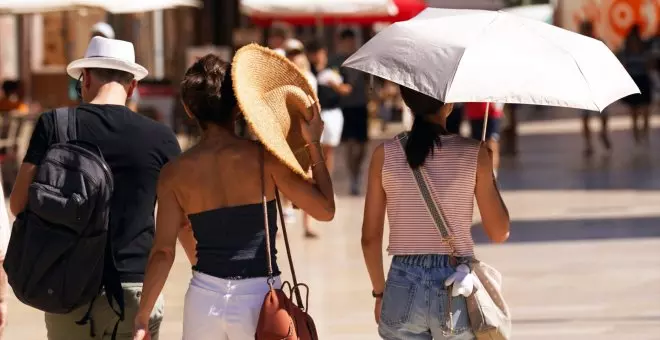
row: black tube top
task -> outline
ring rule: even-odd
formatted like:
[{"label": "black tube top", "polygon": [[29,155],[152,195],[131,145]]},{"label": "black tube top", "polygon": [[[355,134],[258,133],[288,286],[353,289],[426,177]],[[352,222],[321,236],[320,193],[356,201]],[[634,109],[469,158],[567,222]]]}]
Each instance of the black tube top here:
[{"label": "black tube top", "polygon": [[[189,219],[196,239],[197,262],[193,270],[224,279],[242,279],[268,276],[266,249],[266,241],[263,212],[263,207],[261,203],[240,206],[220,208],[189,215]],[[276,204],[274,200],[267,203],[271,249],[274,276],[281,275],[276,260],[275,238],[277,231],[277,213]]]}]

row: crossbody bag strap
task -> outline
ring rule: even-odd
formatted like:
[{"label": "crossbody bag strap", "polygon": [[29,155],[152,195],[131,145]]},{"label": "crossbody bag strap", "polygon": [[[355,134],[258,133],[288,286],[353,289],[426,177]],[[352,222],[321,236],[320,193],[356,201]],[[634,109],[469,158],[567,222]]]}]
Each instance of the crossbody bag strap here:
[{"label": "crossbody bag strap", "polygon": [[[436,227],[444,240],[446,241],[450,248],[453,256],[458,256],[452,235],[446,223],[442,210],[433,198],[433,196],[428,183],[428,179],[422,166],[415,168],[410,168],[419,190],[420,194],[424,201],[428,211],[433,220]],[[408,137],[407,133],[402,133],[397,138],[404,153]]]}]

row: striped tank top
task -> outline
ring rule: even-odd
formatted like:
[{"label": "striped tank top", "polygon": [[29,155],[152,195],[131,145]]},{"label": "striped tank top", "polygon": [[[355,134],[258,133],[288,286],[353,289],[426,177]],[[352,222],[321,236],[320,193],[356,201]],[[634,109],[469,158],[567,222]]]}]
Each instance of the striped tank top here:
[{"label": "striped tank top", "polygon": [[[414,178],[403,149],[397,137],[384,143],[384,163],[382,171],[382,183],[387,199],[386,207],[390,230],[388,252],[391,255],[436,254],[451,254],[450,247],[442,238],[431,217]],[[428,156],[423,166],[429,178],[429,184],[434,200],[439,203],[453,238],[457,253],[461,256],[472,256],[474,245],[470,231],[473,217],[474,197],[479,142],[456,135],[442,135],[440,147],[436,146],[432,154]]]}]

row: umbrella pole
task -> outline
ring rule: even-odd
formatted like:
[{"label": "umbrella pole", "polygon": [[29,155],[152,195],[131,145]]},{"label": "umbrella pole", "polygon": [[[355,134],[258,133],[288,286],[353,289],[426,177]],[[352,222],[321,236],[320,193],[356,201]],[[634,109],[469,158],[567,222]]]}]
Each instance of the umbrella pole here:
[{"label": "umbrella pole", "polygon": [[488,119],[489,114],[490,102],[487,102],[484,118],[482,133],[482,142],[485,142],[487,125]]}]

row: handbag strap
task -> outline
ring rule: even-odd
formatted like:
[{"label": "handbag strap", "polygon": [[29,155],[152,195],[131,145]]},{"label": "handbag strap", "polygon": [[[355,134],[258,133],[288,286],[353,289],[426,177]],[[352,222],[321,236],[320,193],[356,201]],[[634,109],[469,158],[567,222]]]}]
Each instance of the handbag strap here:
[{"label": "handbag strap", "polygon": [[[458,256],[454,243],[453,238],[448,227],[441,208],[433,198],[428,181],[428,177],[422,165],[416,168],[409,167],[417,184],[420,194],[424,201],[428,211],[433,220],[436,227],[440,233],[443,240],[446,241],[449,246],[453,256]],[[402,133],[397,138],[404,153],[408,137],[408,133]]]},{"label": "handbag strap", "polygon": [[271,251],[271,245],[269,225],[269,216],[268,212],[266,192],[265,187],[265,165],[264,154],[265,152],[263,146],[260,149],[260,164],[261,182],[262,204],[263,209],[266,245],[267,268],[268,280],[268,284],[272,290],[274,281]]},{"label": "handbag strap", "polygon": [[[269,218],[267,204],[267,200],[265,188],[265,150],[262,145],[260,155],[262,197],[262,201],[264,213],[264,219],[266,238],[268,269],[268,284],[272,289],[274,282],[271,249],[271,243],[269,225]],[[287,256],[293,283],[293,289],[298,305],[301,309],[305,310],[302,297],[298,288],[298,283],[295,271],[284,217],[278,188],[275,188],[276,203],[282,229]]]}]

